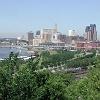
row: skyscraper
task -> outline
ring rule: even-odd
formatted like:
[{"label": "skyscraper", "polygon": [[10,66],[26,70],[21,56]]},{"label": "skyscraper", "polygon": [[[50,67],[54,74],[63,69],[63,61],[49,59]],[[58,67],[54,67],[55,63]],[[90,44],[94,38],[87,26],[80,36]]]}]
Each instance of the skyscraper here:
[{"label": "skyscraper", "polygon": [[96,41],[97,40],[97,36],[96,25],[94,24],[90,24],[90,26],[86,26],[85,33],[86,33],[86,37],[85,37],[87,41]]},{"label": "skyscraper", "polygon": [[75,30],[68,30],[68,35],[71,36],[76,36],[76,34]]},{"label": "skyscraper", "polygon": [[32,32],[28,32],[28,41],[29,45],[33,45],[33,33]]},{"label": "skyscraper", "polygon": [[54,28],[50,28],[42,29],[41,32],[41,36],[42,34],[41,38],[43,39],[44,43],[51,42],[53,34],[56,33],[57,33],[57,26],[56,24]]}]

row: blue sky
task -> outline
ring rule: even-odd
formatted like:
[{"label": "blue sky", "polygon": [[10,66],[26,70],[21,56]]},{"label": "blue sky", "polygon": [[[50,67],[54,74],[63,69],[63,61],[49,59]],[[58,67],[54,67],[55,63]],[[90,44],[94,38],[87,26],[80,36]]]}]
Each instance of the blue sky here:
[{"label": "blue sky", "polygon": [[84,32],[85,26],[91,24],[96,24],[98,33],[99,35],[100,29],[100,0],[0,0],[0,37],[9,37],[20,36],[27,33],[28,31],[32,31],[34,32],[42,28],[46,28],[50,27],[51,28],[55,25],[53,24],[58,24],[58,28],[62,33],[67,34],[67,31],[71,29],[75,29],[78,34],[83,34]]}]

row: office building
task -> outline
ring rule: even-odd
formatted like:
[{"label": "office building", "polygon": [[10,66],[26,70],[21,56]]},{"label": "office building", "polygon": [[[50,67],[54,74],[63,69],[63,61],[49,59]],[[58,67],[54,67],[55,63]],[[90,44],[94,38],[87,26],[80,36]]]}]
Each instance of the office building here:
[{"label": "office building", "polygon": [[76,34],[75,30],[69,30],[68,33],[68,35],[72,37],[76,36]]},{"label": "office building", "polygon": [[86,26],[85,33],[86,33],[85,37],[87,41],[97,41],[97,36],[96,25],[94,24],[90,24],[90,26]]},{"label": "office building", "polygon": [[28,43],[29,45],[33,45],[33,32],[28,32]]},{"label": "office building", "polygon": [[55,25],[55,27],[51,29],[48,28],[44,29],[41,30],[41,37],[44,43],[51,42],[52,41],[52,37],[54,33],[57,33],[57,25]]}]

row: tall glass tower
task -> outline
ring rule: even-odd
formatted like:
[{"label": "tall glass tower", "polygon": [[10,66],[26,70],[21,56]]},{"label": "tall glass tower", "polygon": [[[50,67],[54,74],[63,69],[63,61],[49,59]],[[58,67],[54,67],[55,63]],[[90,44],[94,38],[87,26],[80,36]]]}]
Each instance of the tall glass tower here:
[{"label": "tall glass tower", "polygon": [[96,41],[97,40],[97,36],[96,25],[94,24],[90,24],[90,26],[86,26],[85,33],[86,33],[86,37],[87,41]]}]

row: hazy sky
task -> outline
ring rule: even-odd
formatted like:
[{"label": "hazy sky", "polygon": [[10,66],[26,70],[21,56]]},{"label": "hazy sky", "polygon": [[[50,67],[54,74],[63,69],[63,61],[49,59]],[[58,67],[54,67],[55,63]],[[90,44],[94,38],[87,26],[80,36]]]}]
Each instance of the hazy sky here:
[{"label": "hazy sky", "polygon": [[29,31],[33,31],[34,32],[42,28],[46,28],[50,27],[50,28],[54,27],[54,24],[58,24],[59,31],[60,31],[65,34],[67,34],[67,31],[71,29],[75,29],[79,34],[83,34],[84,32],[85,26],[91,24],[96,24],[98,33],[99,35],[100,29],[100,0],[0,0],[0,37],[8,37],[21,36],[21,34],[25,34]]}]

